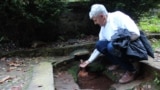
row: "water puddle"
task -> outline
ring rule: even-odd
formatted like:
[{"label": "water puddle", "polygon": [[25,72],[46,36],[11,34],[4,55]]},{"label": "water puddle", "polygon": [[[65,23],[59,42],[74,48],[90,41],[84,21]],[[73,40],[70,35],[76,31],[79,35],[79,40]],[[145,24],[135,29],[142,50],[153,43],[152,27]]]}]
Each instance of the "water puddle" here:
[{"label": "water puddle", "polygon": [[79,69],[79,61],[76,61],[72,62],[64,62],[60,64],[56,67],[54,67],[54,71],[55,85],[56,90],[108,90],[114,82],[105,75],[101,69],[97,69],[97,71],[94,67],[93,69],[92,66],[87,68],[85,71],[81,69]]}]

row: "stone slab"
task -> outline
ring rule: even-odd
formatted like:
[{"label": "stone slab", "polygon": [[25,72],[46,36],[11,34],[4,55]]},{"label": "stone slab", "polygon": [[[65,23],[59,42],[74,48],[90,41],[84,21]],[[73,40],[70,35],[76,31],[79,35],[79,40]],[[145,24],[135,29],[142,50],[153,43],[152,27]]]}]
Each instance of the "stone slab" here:
[{"label": "stone slab", "polygon": [[33,72],[33,76],[30,84],[29,85],[28,89],[26,90],[55,90],[54,87],[54,81],[53,74],[53,70],[51,62],[42,62],[40,63],[34,67]]},{"label": "stone slab", "polygon": [[150,57],[149,58],[148,60],[142,60],[141,62],[150,66],[156,69],[160,70],[160,58],[156,58],[154,59]]}]

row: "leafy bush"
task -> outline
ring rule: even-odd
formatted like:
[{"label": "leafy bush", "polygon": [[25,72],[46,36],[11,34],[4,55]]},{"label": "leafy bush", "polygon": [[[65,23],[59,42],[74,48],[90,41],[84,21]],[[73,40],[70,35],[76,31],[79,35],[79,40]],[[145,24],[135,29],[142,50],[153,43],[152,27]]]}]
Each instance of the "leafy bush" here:
[{"label": "leafy bush", "polygon": [[14,41],[16,41],[20,43],[21,44],[27,44],[34,40],[42,40],[47,41],[52,40],[56,40],[57,34],[56,34],[58,29],[57,25],[59,21],[59,17],[61,13],[65,10],[65,5],[64,3],[59,1],[60,0],[3,0],[1,1],[0,2],[0,20],[1,18],[0,25],[0,32],[4,34],[2,35],[5,36]]},{"label": "leafy bush", "polygon": [[101,3],[105,5],[107,7],[108,11],[112,11],[110,12],[117,10],[123,11],[125,13],[131,16],[134,20],[138,21],[138,20],[140,17],[144,12],[148,12],[149,10],[150,9],[154,7],[154,8],[157,7],[160,1],[158,0],[90,0],[89,4],[92,5],[90,4],[97,3]]},{"label": "leafy bush", "polygon": [[[64,23],[59,24],[60,22],[60,17],[63,22],[61,15],[62,13],[68,10],[67,4],[64,2],[60,2],[64,0],[1,0],[0,3],[0,32],[0,37],[4,37],[10,40],[12,40],[19,43],[23,46],[25,45],[29,45],[32,41],[40,40],[41,41],[55,41],[59,37],[66,38],[58,35],[64,35],[65,32],[62,30],[60,30],[62,26]],[[86,16],[81,16],[84,18],[78,18],[79,21],[76,21],[76,19],[71,16],[65,16],[73,18],[71,19],[67,19],[67,22],[68,20],[71,24],[74,30],[74,34],[70,32],[70,29],[67,33],[66,36],[71,36],[70,34],[74,35],[75,36],[79,36],[76,34],[86,34],[97,33],[95,29],[95,27],[88,18],[88,12],[92,3],[101,3],[105,5],[107,7],[108,11],[111,11],[120,10],[131,16],[131,17],[137,21],[139,21],[138,20],[142,13],[147,12],[150,8],[158,6],[157,5],[159,0],[81,0],[86,2],[80,2],[78,7],[74,6],[71,2],[72,7],[70,8],[68,9],[73,9],[72,10],[71,12],[78,13],[77,15],[81,13]],[[78,23],[79,24],[76,23],[73,27],[72,23],[74,23],[69,21],[73,20]],[[66,24],[66,26],[64,25],[66,27],[73,29],[72,28]]]},{"label": "leafy bush", "polygon": [[139,25],[140,29],[141,29],[147,32],[152,32],[153,33],[160,32],[160,27],[159,22],[160,24],[160,18],[157,16],[153,16],[145,17],[147,16],[143,17],[142,17],[139,22]]}]

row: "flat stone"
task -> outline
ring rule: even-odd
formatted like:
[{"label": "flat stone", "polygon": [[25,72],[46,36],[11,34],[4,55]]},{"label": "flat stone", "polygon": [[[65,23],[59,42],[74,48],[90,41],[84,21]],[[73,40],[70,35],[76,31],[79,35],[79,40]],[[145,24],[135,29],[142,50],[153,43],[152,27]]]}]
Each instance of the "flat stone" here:
[{"label": "flat stone", "polygon": [[28,89],[26,90],[55,90],[54,85],[53,70],[51,62],[42,62],[40,63],[34,67],[33,72],[33,76],[30,84],[29,85]]},{"label": "flat stone", "polygon": [[156,53],[160,53],[160,48],[159,48],[155,50]]},{"label": "flat stone", "polygon": [[71,55],[78,56],[80,56],[90,54],[90,52],[88,50],[84,49],[77,49],[79,50],[75,50],[75,51],[71,53]]},{"label": "flat stone", "polygon": [[131,82],[126,84],[122,84],[116,83],[111,86],[113,87],[117,90],[129,90],[133,88],[143,82],[142,80],[135,80]]},{"label": "flat stone", "polygon": [[156,58],[154,59],[150,57],[149,58],[148,60],[142,60],[141,62],[150,66],[153,68],[160,70],[160,58]]},{"label": "flat stone", "polygon": [[[56,90],[81,90],[77,84],[76,82],[75,84],[75,82],[72,75],[67,72],[63,72],[63,74],[59,75],[54,74],[55,76],[54,75],[55,79],[55,86]],[[62,72],[61,71],[61,73],[62,73]]]}]

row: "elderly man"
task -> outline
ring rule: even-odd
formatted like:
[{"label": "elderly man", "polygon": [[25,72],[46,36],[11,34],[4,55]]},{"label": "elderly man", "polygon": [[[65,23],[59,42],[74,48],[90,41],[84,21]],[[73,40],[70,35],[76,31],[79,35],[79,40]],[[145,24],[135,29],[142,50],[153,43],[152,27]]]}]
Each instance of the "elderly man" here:
[{"label": "elderly man", "polygon": [[[105,6],[101,4],[93,4],[89,13],[90,20],[91,18],[95,24],[99,25],[101,28],[100,27],[99,37],[99,41],[97,42],[95,50],[92,53],[88,60],[85,60],[82,64],[81,62],[80,67],[84,68],[90,63],[94,61],[100,54],[101,53],[107,56],[109,60],[114,64],[107,69],[111,70],[115,70],[119,66],[126,70],[125,74],[120,78],[119,83],[127,83],[133,80],[134,80],[135,76],[136,69],[134,67],[131,62],[124,57],[123,56],[119,57],[114,54],[115,50],[115,49],[112,43],[111,38],[117,31],[119,29],[124,29],[128,30],[131,34],[130,40],[133,41],[140,37],[140,32],[137,26],[133,20],[127,15],[119,11],[117,11],[110,13],[106,10]],[[106,53],[103,53],[104,52]]]}]

